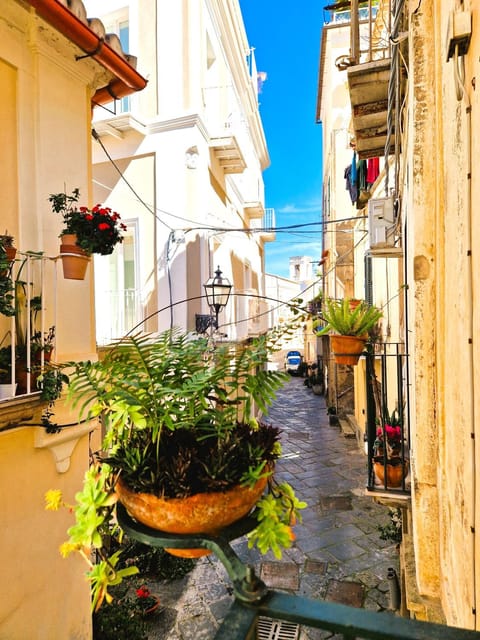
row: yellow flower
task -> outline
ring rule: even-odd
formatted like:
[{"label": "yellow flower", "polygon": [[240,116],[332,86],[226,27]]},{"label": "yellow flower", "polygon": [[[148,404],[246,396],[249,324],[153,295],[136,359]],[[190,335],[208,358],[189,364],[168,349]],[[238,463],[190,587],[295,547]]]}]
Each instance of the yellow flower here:
[{"label": "yellow flower", "polygon": [[72,543],[67,541],[67,542],[62,543],[59,548],[61,554],[63,558],[65,558],[69,556],[69,554],[78,549],[78,545]]},{"label": "yellow flower", "polygon": [[45,494],[46,510],[58,511],[63,504],[62,498],[62,494],[61,490],[48,490]]}]

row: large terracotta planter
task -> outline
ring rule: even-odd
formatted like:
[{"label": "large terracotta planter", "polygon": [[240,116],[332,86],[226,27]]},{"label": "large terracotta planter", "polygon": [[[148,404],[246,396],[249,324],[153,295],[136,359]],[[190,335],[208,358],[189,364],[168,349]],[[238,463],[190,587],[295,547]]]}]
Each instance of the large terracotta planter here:
[{"label": "large terracotta planter", "polygon": [[366,340],[366,336],[350,336],[346,335],[332,334],[330,337],[332,351],[334,355],[335,361],[339,364],[356,365],[361,355],[365,348]]},{"label": "large terracotta planter", "polygon": [[76,244],[76,234],[65,234],[61,236],[60,254],[62,258],[63,272],[65,279],[83,280],[90,260],[90,255],[88,254]]},{"label": "large terracotta planter", "polygon": [[[179,534],[199,534],[216,535],[225,527],[241,519],[249,513],[264,491],[267,483],[267,478],[261,478],[253,488],[236,486],[223,492],[201,493],[184,498],[160,498],[150,494],[132,492],[120,479],[117,483],[116,492],[119,500],[134,519],[151,528],[168,533]],[[170,554],[182,557],[198,557],[209,554],[210,550],[202,549],[166,549]]]},{"label": "large terracotta planter", "polygon": [[387,483],[387,488],[397,488],[402,486],[403,479],[408,475],[408,468],[409,470],[408,459],[402,462],[401,458],[390,458],[385,465],[384,460],[374,460],[373,465],[375,474],[381,485],[385,486],[385,471],[386,469]]}]

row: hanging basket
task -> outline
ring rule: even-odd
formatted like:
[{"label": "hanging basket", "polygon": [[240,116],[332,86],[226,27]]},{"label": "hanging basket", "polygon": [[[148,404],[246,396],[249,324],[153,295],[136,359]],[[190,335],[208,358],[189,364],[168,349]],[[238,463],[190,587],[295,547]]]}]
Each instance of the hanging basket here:
[{"label": "hanging basket", "polygon": [[337,364],[356,365],[365,348],[367,336],[352,336],[335,334],[330,336],[331,344],[331,348],[334,355],[334,358]]},{"label": "hanging basket", "polygon": [[[116,492],[119,500],[135,520],[153,529],[174,534],[199,534],[216,535],[225,527],[239,520],[248,514],[261,496],[267,484],[267,477],[262,477],[252,488],[239,485],[222,492],[200,493],[184,498],[162,498],[146,493],[136,493],[127,488],[125,484],[120,480],[116,483]],[[179,557],[194,558],[207,555],[211,552],[206,549],[164,549],[171,554]]]},{"label": "hanging basket", "polygon": [[61,241],[60,252],[62,260],[64,279],[84,280],[86,272],[90,259],[90,255],[88,254],[76,244],[76,235],[72,234],[65,234],[61,236]]}]

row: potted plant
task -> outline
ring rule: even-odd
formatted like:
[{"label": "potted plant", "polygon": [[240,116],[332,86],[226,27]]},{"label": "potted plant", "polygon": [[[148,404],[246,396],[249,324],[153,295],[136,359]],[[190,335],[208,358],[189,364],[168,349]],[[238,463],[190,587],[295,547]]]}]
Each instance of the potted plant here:
[{"label": "potted plant", "polygon": [[43,357],[43,362],[50,362],[55,342],[55,327],[53,324],[46,332],[36,331],[32,334],[30,347],[33,360],[38,363],[41,363]]},{"label": "potted plant", "polygon": [[120,215],[110,208],[98,204],[91,208],[84,206],[77,206],[80,195],[79,189],[75,188],[70,196],[65,193],[50,194],[49,199],[54,213],[59,213],[63,216],[64,228],[60,235],[62,245],[60,249],[64,271],[64,277],[71,279],[84,279],[89,257],[94,253],[105,255],[111,254],[115,246],[123,241],[122,231],[126,231],[126,226],[120,222]]},{"label": "potted plant", "polygon": [[353,365],[357,363],[361,354],[364,350],[369,331],[373,329],[382,316],[382,312],[374,306],[362,301],[353,309],[349,306],[351,301],[347,298],[339,300],[326,299],[322,314],[322,318],[327,324],[319,331],[318,335],[330,334],[332,350],[337,363]]},{"label": "potted plant", "polygon": [[307,378],[308,382],[307,386],[312,389],[313,393],[316,395],[323,395],[325,386],[323,374],[317,363],[313,363],[310,367],[310,372]]},{"label": "potted plant", "polygon": [[0,399],[10,398],[15,396],[16,384],[12,382],[12,345],[0,346]]},{"label": "potted plant", "polygon": [[2,245],[0,243],[0,314],[10,317],[15,315],[15,300],[14,285],[12,277],[12,263],[9,259]]},{"label": "potted plant", "polygon": [[329,417],[329,424],[333,426],[334,426],[338,425],[339,421],[337,410],[336,406],[332,405],[331,405],[327,407],[327,413]]},{"label": "potted plant", "polygon": [[[273,476],[274,462],[281,454],[278,428],[257,420],[253,412],[255,406],[264,412],[287,377],[284,373],[266,369],[268,355],[277,344],[265,336],[257,338],[245,347],[222,344],[213,349],[207,338],[194,339],[177,331],[169,331],[157,336],[131,336],[121,339],[100,362],[70,363],[70,383],[67,396],[80,408],[81,415],[102,416],[106,430],[104,449],[106,453],[87,474],[84,491],[77,495],[76,524],[69,529],[68,551],[96,547],[101,561],[90,569],[94,607],[98,607],[114,580],[118,580],[117,555],[110,556],[104,547],[105,531],[111,521],[115,500],[123,502],[133,517],[148,526],[172,533],[195,533],[214,534],[257,507],[258,525],[249,535],[249,546],[256,545],[263,554],[271,549],[278,558],[281,554],[280,547],[290,547],[293,535],[291,528],[305,504],[298,501],[290,485],[276,482]],[[61,497],[51,492],[49,503],[52,509],[61,502]],[[192,512],[200,515],[200,524],[193,523]],[[193,550],[196,558],[206,551]]]},{"label": "potted plant", "polygon": [[7,230],[4,235],[0,235],[0,276],[4,274],[6,270],[8,270],[11,264],[14,260],[16,255],[17,250],[13,244],[14,240],[13,236],[8,235]]},{"label": "potted plant", "polygon": [[387,411],[381,424],[377,428],[374,449],[373,466],[375,474],[381,484],[385,484],[385,477],[387,482],[387,487],[399,487],[408,473],[408,461],[402,455],[402,447],[404,446],[402,421],[395,409],[390,416]]}]

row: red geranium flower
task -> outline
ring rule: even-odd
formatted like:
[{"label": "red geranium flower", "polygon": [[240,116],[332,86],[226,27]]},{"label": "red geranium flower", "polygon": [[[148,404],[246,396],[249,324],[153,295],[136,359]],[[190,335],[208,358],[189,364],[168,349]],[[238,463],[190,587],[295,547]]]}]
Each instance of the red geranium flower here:
[{"label": "red geranium flower", "polygon": [[53,212],[62,214],[65,225],[61,235],[71,233],[77,236],[76,244],[89,254],[94,253],[105,255],[111,254],[116,244],[123,242],[123,236],[121,232],[126,230],[126,226],[119,222],[121,216],[116,212],[112,212],[111,208],[97,204],[90,209],[86,206],[76,207],[80,194],[79,189],[74,189],[72,195],[67,195],[66,193],[52,194],[49,199],[52,204]]}]

